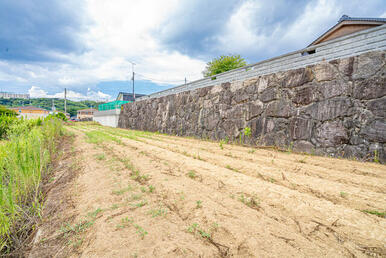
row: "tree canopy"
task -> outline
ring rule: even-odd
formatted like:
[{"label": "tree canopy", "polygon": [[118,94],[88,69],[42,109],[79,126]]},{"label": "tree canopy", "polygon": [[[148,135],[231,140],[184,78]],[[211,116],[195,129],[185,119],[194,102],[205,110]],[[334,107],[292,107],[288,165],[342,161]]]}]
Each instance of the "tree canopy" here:
[{"label": "tree canopy", "polygon": [[204,77],[212,76],[223,72],[242,67],[247,65],[247,64],[244,58],[243,58],[239,55],[223,55],[221,56],[213,59],[212,61],[208,62],[203,73]]},{"label": "tree canopy", "polygon": [[15,111],[8,109],[5,107],[1,105],[0,106],[0,115],[4,115],[15,116],[17,115]]}]

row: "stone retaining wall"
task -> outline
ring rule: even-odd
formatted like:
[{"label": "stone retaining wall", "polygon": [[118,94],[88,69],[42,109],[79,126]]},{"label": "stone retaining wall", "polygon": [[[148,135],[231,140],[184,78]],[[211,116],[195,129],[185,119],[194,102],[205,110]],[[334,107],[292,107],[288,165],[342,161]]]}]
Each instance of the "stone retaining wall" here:
[{"label": "stone retaining wall", "polygon": [[[237,141],[241,138],[246,144],[273,145],[318,154],[326,154],[334,156],[355,157],[362,159],[371,159],[375,156],[382,161],[386,162],[386,70],[385,51],[375,51],[357,56],[320,63],[302,68],[261,76],[243,81],[221,84],[124,105],[119,120],[119,127],[189,136],[196,136],[213,139],[228,139]],[[243,130],[247,127],[251,128],[251,137],[243,137]]]}]

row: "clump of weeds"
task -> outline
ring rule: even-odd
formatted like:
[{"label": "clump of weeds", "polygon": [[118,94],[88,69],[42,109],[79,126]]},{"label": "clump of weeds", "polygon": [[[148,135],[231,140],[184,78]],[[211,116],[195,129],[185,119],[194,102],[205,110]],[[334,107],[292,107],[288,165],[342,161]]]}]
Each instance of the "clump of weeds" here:
[{"label": "clump of weeds", "polygon": [[348,194],[345,192],[340,192],[340,196],[343,198],[347,198]]},{"label": "clump of weeds", "polygon": [[249,197],[249,198],[244,196],[244,194],[242,194],[239,199],[240,201],[246,205],[251,208],[257,209],[260,208],[260,202],[257,197]]},{"label": "clump of weeds", "polygon": [[197,176],[194,170],[190,170],[187,175],[188,175],[189,178],[194,179],[197,177]]},{"label": "clump of weeds", "polygon": [[223,150],[223,144],[226,142],[224,140],[220,140],[219,145],[221,150]]},{"label": "clump of weeds", "polygon": [[101,161],[106,159],[105,154],[101,153],[100,154],[96,154],[95,157],[97,160]]},{"label": "clump of weeds", "polygon": [[150,209],[149,214],[152,215],[153,218],[160,216],[165,217],[167,214],[167,209],[165,209],[161,207],[155,210],[151,210]]},{"label": "clump of weeds", "polygon": [[199,227],[198,223],[192,223],[192,225],[188,227],[187,231],[190,233],[199,234],[202,238],[211,239],[211,234],[205,231]]},{"label": "clump of weeds", "polygon": [[117,195],[121,195],[129,191],[133,190],[132,186],[130,185],[129,185],[125,188],[117,190],[113,190],[112,193],[112,194]]},{"label": "clump of weeds", "polygon": [[121,221],[116,227],[117,230],[125,228],[130,226],[130,225],[134,226],[135,229],[136,227],[136,232],[141,238],[142,239],[149,233],[145,230],[139,225],[135,223],[134,222],[133,218],[130,219],[127,217],[124,218],[122,218]]},{"label": "clump of weeds", "polygon": [[200,200],[196,201],[196,208],[202,208],[202,202],[203,201]]},{"label": "clump of weeds", "polygon": [[155,187],[151,185],[149,185],[148,188],[149,193],[153,193],[155,189]]},{"label": "clump of weeds", "polygon": [[79,247],[82,243],[84,239],[79,235],[84,232],[88,229],[94,224],[97,217],[103,210],[99,208],[97,208],[97,209],[89,213],[77,223],[73,224],[68,223],[64,223],[61,227],[59,231],[66,238],[68,238],[68,244],[75,248]]}]

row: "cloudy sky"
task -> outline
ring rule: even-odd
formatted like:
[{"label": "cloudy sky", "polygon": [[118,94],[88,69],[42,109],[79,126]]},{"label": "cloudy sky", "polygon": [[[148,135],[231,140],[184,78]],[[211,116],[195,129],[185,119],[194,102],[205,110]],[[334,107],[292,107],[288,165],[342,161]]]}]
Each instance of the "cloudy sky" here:
[{"label": "cloudy sky", "polygon": [[106,100],[115,98],[119,91],[132,91],[130,82],[132,69],[131,61],[135,63],[137,93],[150,93],[183,83],[185,76],[189,82],[200,78],[206,63],[213,58],[222,54],[241,54],[250,64],[275,56],[303,48],[336,23],[343,14],[355,17],[386,17],[386,5],[384,0],[286,0],[243,0],[140,0],[8,0],[0,0],[0,90],[19,93],[30,93],[32,97],[61,97],[64,88],[68,88],[71,99],[91,99]]}]

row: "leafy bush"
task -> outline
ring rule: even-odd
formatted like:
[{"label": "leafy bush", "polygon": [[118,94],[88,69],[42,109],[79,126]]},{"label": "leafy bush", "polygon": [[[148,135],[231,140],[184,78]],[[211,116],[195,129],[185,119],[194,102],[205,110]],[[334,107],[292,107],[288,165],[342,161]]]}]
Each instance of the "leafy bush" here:
[{"label": "leafy bush", "polygon": [[8,109],[5,107],[1,105],[0,106],[0,115],[16,116],[18,114],[15,111]]},{"label": "leafy bush", "polygon": [[0,139],[4,139],[6,136],[8,131],[13,124],[18,120],[15,116],[11,116],[3,113],[3,114],[0,115]]},{"label": "leafy bush", "polygon": [[60,112],[56,114],[55,117],[58,117],[56,118],[60,119],[64,121],[67,121],[67,118],[65,114]]},{"label": "leafy bush", "polygon": [[247,65],[246,61],[239,55],[231,55],[227,56],[223,55],[221,56],[212,60],[212,61],[208,62],[203,73],[204,77],[207,77],[222,73],[231,70],[242,67]]}]

